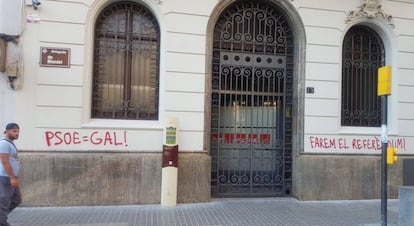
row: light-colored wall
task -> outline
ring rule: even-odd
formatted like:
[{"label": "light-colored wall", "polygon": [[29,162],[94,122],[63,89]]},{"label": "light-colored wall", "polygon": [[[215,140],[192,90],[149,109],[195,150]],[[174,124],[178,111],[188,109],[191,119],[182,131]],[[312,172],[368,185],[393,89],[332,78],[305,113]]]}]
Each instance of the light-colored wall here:
[{"label": "light-colored wall", "polygon": [[[411,77],[413,72],[414,60],[412,59],[414,55],[412,41],[414,32],[412,19],[413,15],[408,12],[414,8],[414,2],[388,1],[381,1],[384,13],[392,15],[395,28],[393,28],[382,19],[375,18],[369,19],[357,19],[346,23],[349,10],[357,11],[361,1],[294,1],[305,25],[307,38],[306,67],[306,87],[315,87],[315,93],[305,95],[305,125],[304,152],[330,153],[378,154],[380,150],[375,145],[380,137],[381,132],[380,128],[374,128],[342,127],[340,122],[341,112],[341,67],[342,41],[346,32],[351,26],[361,23],[375,29],[380,35],[386,46],[386,64],[393,67],[392,95],[388,99],[389,103],[388,120],[389,140],[398,145],[400,154],[414,154],[414,138],[411,130],[414,116],[412,112],[414,109],[412,92],[413,84]],[[329,145],[331,141],[333,145]]]},{"label": "light-colored wall", "polygon": [[[153,154],[159,159],[150,166],[159,169],[163,138],[164,121],[171,116],[179,119],[179,151],[198,152],[188,163],[192,167],[182,166],[182,172],[193,171],[200,155],[205,164],[197,177],[202,179],[204,184],[209,184],[209,160],[203,152],[209,137],[205,135],[209,108],[205,97],[208,93],[209,63],[208,43],[211,18],[218,15],[214,10],[234,0],[141,0],[154,14],[160,26],[161,37],[160,58],[160,119],[155,121],[115,120],[90,119],[94,21],[100,12],[110,1],[104,0],[44,0],[38,11],[27,5],[25,11],[26,16],[39,15],[40,23],[25,23],[23,32],[19,40],[23,58],[18,81],[19,87],[14,91],[8,88],[7,76],[1,73],[0,86],[0,121],[3,125],[9,121],[17,121],[22,127],[18,147],[22,150],[39,153],[22,155],[23,159],[33,168],[45,153],[52,153],[46,165],[72,158],[77,162],[85,162],[83,151],[93,152],[93,161],[99,162],[102,157],[118,158],[113,152],[141,152],[136,154]],[[296,197],[305,199],[372,198],[376,195],[358,193],[354,196],[342,195],[335,192],[335,186],[342,177],[329,178],[330,185],[311,187],[307,181],[318,181],[322,178],[315,168],[344,161],[351,163],[338,165],[337,172],[345,172],[348,177],[353,164],[365,169],[377,167],[378,155],[368,155],[366,165],[358,160],[361,154],[379,154],[376,144],[380,134],[380,128],[348,128],[340,126],[341,90],[341,62],[342,40],[347,30],[354,24],[363,23],[377,30],[386,44],[387,60],[393,67],[393,93],[390,97],[389,114],[390,140],[401,146],[399,153],[414,155],[414,136],[412,130],[414,122],[414,76],[414,22],[413,18],[414,2],[410,0],[402,1],[382,0],[383,11],[393,16],[394,29],[381,19],[363,19],[346,22],[348,11],[358,10],[361,0],[284,0],[296,8],[307,36],[297,40],[306,40],[306,57],[304,66],[297,67],[301,77],[305,77],[305,87],[315,87],[315,93],[302,95],[303,89],[296,92],[299,108],[304,108],[304,120],[298,118],[299,124],[304,121],[304,135],[301,128],[296,128],[297,144],[293,151],[299,154],[294,164]],[[39,67],[40,47],[71,48],[71,68]],[[44,175],[43,181],[51,184],[63,182],[60,177],[52,178],[48,173],[50,169],[40,172],[32,171],[27,167],[23,186],[28,189],[36,185],[38,175]],[[85,178],[99,166],[93,162],[84,166],[85,172],[80,178]],[[366,176],[361,176],[360,185],[375,186],[376,180],[366,180]],[[196,195],[206,201],[210,195],[207,189]],[[159,198],[158,194],[153,194],[147,201],[154,204]],[[193,187],[191,176],[180,179]],[[106,203],[117,203],[116,197],[109,197]],[[346,156],[326,155],[339,153],[358,154]],[[111,173],[101,175],[108,180],[113,180]],[[312,196],[318,192],[326,192],[326,196]],[[54,189],[51,185],[45,194],[52,194]],[[82,152],[68,155],[60,151]],[[305,155],[311,152],[321,153],[323,155]],[[59,165],[51,165],[50,171],[54,171]],[[60,202],[51,202],[43,205],[52,205]],[[33,199],[31,205],[40,204]],[[303,81],[297,81],[299,88]]]},{"label": "light-colored wall", "polygon": [[[39,10],[33,10],[29,5],[26,9],[26,15],[39,15],[40,23],[26,23],[22,39],[24,62],[24,83],[22,88],[15,92],[19,95],[17,118],[22,127],[21,134],[18,144],[21,149],[30,151],[49,150],[71,150],[75,151],[90,150],[156,151],[162,150],[164,120],[169,117],[177,117],[179,121],[180,151],[203,151],[205,66],[206,26],[212,9],[217,1],[161,1],[144,0],[140,1],[151,10],[158,20],[161,32],[160,71],[160,118],[156,121],[102,120],[90,118],[91,73],[92,69],[93,22],[107,2],[102,0],[90,1],[50,1],[43,1]],[[71,48],[71,68],[39,67],[40,47]]]},{"label": "light-colored wall", "polygon": [[[160,91],[159,120],[153,121],[91,119],[90,115],[94,21],[100,12],[110,1],[103,0],[87,1],[60,1],[44,0],[39,10],[34,10],[29,6],[25,9],[27,15],[39,15],[40,23],[26,23],[24,31],[20,39],[23,52],[23,71],[18,80],[22,85],[17,91],[5,90],[0,93],[0,100],[13,96],[13,101],[3,102],[15,113],[13,118],[8,117],[4,111],[0,111],[4,124],[8,121],[14,119],[21,125],[21,137],[16,143],[22,152],[20,156],[22,163],[22,192],[25,196],[23,205],[30,206],[133,204],[160,203],[161,167],[164,121],[171,116],[179,119],[179,137],[178,192],[178,202],[202,202],[210,200],[210,159],[203,149],[204,124],[205,36],[208,16],[216,1],[198,0],[199,10],[187,7],[195,1],[177,1],[158,4],[158,1],[146,0],[142,1],[153,13],[158,20],[161,34],[160,63]],[[40,47],[71,48],[70,68],[39,67]],[[122,178],[130,181],[118,192],[112,187]],[[79,197],[92,197],[87,199]]]},{"label": "light-colored wall", "polygon": [[[158,121],[99,120],[90,118],[90,105],[92,66],[93,22],[102,8],[108,3],[104,0],[86,1],[44,1],[39,10],[34,10],[28,5],[25,10],[26,15],[39,15],[40,23],[26,23],[21,39],[24,59],[22,79],[24,84],[16,93],[16,118],[22,125],[22,135],[18,145],[25,150],[107,150],[150,151],[161,150],[164,121],[166,117],[178,117],[181,141],[180,146],[182,150],[203,151],[203,146],[205,99],[206,66],[206,35],[209,18],[219,1],[215,0],[179,1],[164,1],[146,0],[142,1],[157,17],[161,30],[160,95],[160,117]],[[394,29],[381,19],[369,19],[346,22],[348,11],[357,10],[361,1],[316,1],[298,0],[289,2],[294,5],[302,19],[306,33],[306,43],[305,87],[315,87],[315,94],[305,94],[304,143],[303,151],[325,153],[377,153],[377,150],[366,148],[352,148],[353,142],[374,142],[380,134],[380,128],[358,128],[340,127],[341,99],[341,62],[342,40],[347,30],[355,24],[363,23],[376,29],[386,43],[387,63],[393,66],[393,93],[389,98],[389,128],[390,138],[406,145],[400,147],[400,153],[414,153],[414,138],[410,130],[414,123],[412,111],[414,99],[411,94],[414,87],[414,81],[411,77],[414,67],[414,48],[411,44],[414,38],[412,16],[409,9],[414,9],[414,2],[382,1],[382,7],[385,13],[393,15]],[[39,67],[40,47],[71,48],[71,68]],[[113,137],[105,142],[91,142],[91,136],[97,132],[104,136],[109,133],[122,138],[123,145],[110,145],[118,142]],[[337,143],[335,147],[321,148],[315,145],[314,139]],[[339,140],[345,140],[351,148],[345,150],[339,148]],[[4,123],[10,118],[3,117]]]},{"label": "light-colored wall", "polygon": [[[16,118],[22,125],[22,134],[19,144],[23,150],[45,150],[54,149],[71,150],[116,149],[141,151],[161,149],[163,122],[166,117],[178,117],[180,123],[181,149],[202,151],[203,146],[205,87],[206,77],[206,38],[207,24],[214,8],[220,2],[215,0],[181,1],[163,1],[147,0],[141,1],[157,16],[161,31],[160,98],[160,119],[154,122],[143,121],[99,120],[90,119],[90,99],[93,22],[101,9],[108,3],[104,0],[86,1],[50,1],[44,1],[39,11],[27,6],[25,10],[26,15],[39,15],[40,23],[26,23],[21,39],[24,61],[21,78],[23,86],[12,96],[16,97]],[[414,139],[410,130],[414,123],[412,111],[414,99],[411,94],[414,88],[414,81],[411,77],[414,67],[414,46],[410,43],[414,40],[413,17],[409,10],[414,8],[414,2],[382,1],[382,7],[385,13],[392,15],[395,28],[392,28],[380,19],[369,19],[345,23],[349,11],[358,9],[361,1],[316,1],[299,0],[291,2],[296,8],[304,24],[307,42],[306,51],[306,87],[315,87],[315,93],[305,95],[305,122],[304,151],[317,152],[377,153],[364,147],[360,150],[345,150],[314,147],[312,139],[328,139],[337,142],[341,139],[347,139],[352,147],[352,140],[364,140],[375,139],[380,133],[379,128],[352,128],[340,126],[341,62],[342,40],[346,32],[351,26],[361,22],[373,27],[382,37],[387,46],[387,62],[393,66],[393,94],[390,98],[389,121],[390,139],[404,139],[405,148],[401,148],[400,153],[414,153]],[[71,48],[71,68],[39,67],[40,47]],[[126,145],[99,145],[86,141],[94,131],[126,134],[123,141]],[[60,144],[60,139],[47,141],[46,135],[58,135],[66,133],[66,140]],[[11,118],[3,114],[2,119],[4,123]],[[138,136],[147,142],[144,146]]]}]

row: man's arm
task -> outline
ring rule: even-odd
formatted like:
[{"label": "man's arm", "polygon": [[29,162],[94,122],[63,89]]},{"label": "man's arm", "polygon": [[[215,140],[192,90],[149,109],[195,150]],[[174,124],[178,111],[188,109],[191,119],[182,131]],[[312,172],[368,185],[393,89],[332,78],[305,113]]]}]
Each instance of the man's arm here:
[{"label": "man's arm", "polygon": [[7,174],[9,175],[12,187],[17,188],[19,186],[19,182],[18,177],[15,176],[13,172],[12,168],[9,161],[9,154],[4,153],[0,153],[0,160]]}]

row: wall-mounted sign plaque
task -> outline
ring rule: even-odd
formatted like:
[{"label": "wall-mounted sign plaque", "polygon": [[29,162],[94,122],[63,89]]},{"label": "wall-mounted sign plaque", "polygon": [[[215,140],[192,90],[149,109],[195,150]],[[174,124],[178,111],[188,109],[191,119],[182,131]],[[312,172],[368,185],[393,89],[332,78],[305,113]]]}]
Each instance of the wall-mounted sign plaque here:
[{"label": "wall-mounted sign plaque", "polygon": [[49,67],[70,67],[70,49],[66,48],[57,48],[41,47],[40,50],[40,66]]}]

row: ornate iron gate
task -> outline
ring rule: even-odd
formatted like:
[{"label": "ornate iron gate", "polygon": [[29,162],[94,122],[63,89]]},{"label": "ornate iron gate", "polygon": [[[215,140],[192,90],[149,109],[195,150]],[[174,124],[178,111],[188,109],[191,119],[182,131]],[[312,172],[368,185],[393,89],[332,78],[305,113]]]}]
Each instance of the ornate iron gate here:
[{"label": "ornate iron gate", "polygon": [[291,117],[293,86],[293,42],[292,33],[284,16],[276,6],[268,4],[262,1],[237,1],[222,13],[215,27],[213,44],[211,114],[211,145],[212,167],[212,195],[216,197],[277,196],[290,195],[292,186],[292,158],[291,153],[292,121]]}]

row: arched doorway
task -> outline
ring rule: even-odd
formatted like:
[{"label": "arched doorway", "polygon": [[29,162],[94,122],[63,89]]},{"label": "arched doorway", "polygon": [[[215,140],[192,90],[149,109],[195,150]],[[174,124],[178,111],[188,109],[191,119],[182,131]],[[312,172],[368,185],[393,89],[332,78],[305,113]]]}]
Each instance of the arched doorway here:
[{"label": "arched doorway", "polygon": [[217,197],[280,196],[290,195],[292,188],[292,117],[293,95],[294,44],[293,34],[285,15],[281,9],[275,5],[264,1],[236,1],[223,11],[216,22],[213,35],[211,92],[210,145],[212,161],[212,196]]}]

